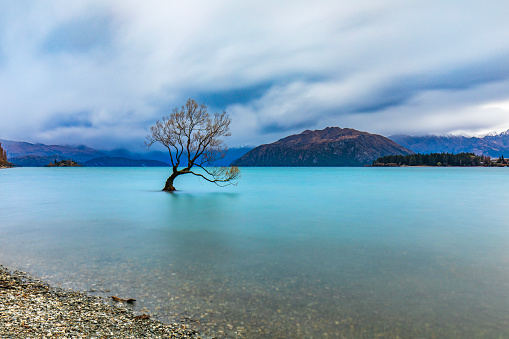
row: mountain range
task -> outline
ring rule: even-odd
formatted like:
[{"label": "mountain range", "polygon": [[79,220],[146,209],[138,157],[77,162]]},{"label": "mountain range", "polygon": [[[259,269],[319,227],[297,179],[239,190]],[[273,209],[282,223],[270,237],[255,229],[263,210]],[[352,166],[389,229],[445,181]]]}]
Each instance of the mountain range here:
[{"label": "mountain range", "polygon": [[360,131],[348,128],[328,127],[322,130],[306,130],[302,133],[289,136],[270,144],[265,144],[255,148],[233,163],[237,166],[362,166],[371,164],[374,160],[382,156],[395,154],[400,155],[412,154],[413,152],[399,145],[395,142],[383,136]]},{"label": "mountain range", "polygon": [[[116,167],[123,166],[151,167],[158,166],[170,166],[165,162],[153,159],[144,159],[144,156],[124,150],[106,151],[101,151],[85,146],[79,146],[75,147],[71,146],[35,144],[24,142],[5,140],[0,140],[6,151],[9,161],[19,166],[26,167],[41,167],[55,161],[70,160],[77,161],[80,165],[93,167],[100,166]],[[149,154],[155,152],[149,152],[148,157],[155,154]],[[122,157],[116,156],[120,153],[124,156]]]},{"label": "mountain range", "polygon": [[454,135],[427,135],[423,136],[395,135],[388,137],[392,140],[406,148],[410,149],[415,152],[424,154],[435,153],[473,153],[479,155],[485,155],[498,158],[499,156],[509,157],[509,130],[499,134],[492,134],[481,137],[453,136]]},{"label": "mountain range", "polygon": [[[33,143],[15,141],[5,140],[0,140],[0,141],[7,153],[8,160],[10,159],[33,155],[34,156],[59,156],[72,159],[78,162],[83,162],[98,157],[105,155],[101,152],[86,146],[80,146],[76,147],[57,145],[31,144]],[[59,159],[62,160],[69,160],[67,159]]]},{"label": "mountain range", "polygon": [[[55,161],[68,160],[73,160],[84,166],[98,167],[96,166],[117,167],[133,166],[140,167],[169,166],[170,159],[168,153],[159,151],[133,152],[125,149],[107,150],[98,150],[85,146],[68,146],[56,145],[34,144],[20,141],[2,140],[0,138],[0,142],[6,151],[9,161],[19,166],[26,167],[41,167]],[[225,157],[214,164],[217,166],[227,166],[253,148],[250,147],[230,148]]]},{"label": "mountain range", "polygon": [[[215,166],[227,166],[233,163],[239,166],[359,166],[370,163],[379,156],[412,152],[424,154],[435,153],[458,153],[465,152],[491,156],[509,158],[509,130],[499,134],[492,134],[481,137],[476,137],[445,135],[427,135],[423,136],[395,135],[386,138],[382,136],[347,128],[329,127],[322,130],[312,131],[308,130],[279,140],[271,144],[262,145],[255,148],[251,147],[230,148],[223,159],[216,162]],[[98,150],[85,146],[46,145],[0,139],[0,143],[5,150],[9,161],[19,166],[30,167],[44,166],[51,162],[65,160],[73,160],[84,166],[168,166],[170,160],[167,152],[156,151],[134,152],[125,149],[107,150]]]}]

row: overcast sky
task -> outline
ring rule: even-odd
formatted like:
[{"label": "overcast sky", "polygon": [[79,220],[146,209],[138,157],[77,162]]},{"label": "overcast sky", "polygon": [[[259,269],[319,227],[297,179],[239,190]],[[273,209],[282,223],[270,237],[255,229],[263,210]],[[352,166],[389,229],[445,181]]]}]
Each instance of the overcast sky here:
[{"label": "overcast sky", "polygon": [[226,110],[232,118],[232,135],[227,142],[230,146],[257,145],[308,129],[321,129],[328,126],[348,127],[388,136],[394,134],[461,133],[478,134],[509,129],[509,1],[431,0],[420,1],[398,0],[228,1],[205,0],[187,1],[91,1],[20,1],[0,0],[0,138],[44,143],[83,144],[102,149],[124,147],[135,150],[143,144],[150,125],[190,98],[204,102],[211,112]]}]

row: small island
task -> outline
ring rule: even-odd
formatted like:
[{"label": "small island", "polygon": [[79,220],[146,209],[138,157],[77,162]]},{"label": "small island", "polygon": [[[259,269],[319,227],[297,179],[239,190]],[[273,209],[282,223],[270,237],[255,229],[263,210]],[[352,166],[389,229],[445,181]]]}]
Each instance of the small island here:
[{"label": "small island", "polygon": [[508,165],[508,160],[502,156],[496,159],[491,159],[491,156],[477,155],[473,153],[460,153],[456,154],[448,153],[439,153],[400,155],[390,155],[378,158],[372,164],[373,167],[389,167],[412,166],[439,166],[470,167],[474,166],[495,167],[504,167]]},{"label": "small island", "polygon": [[49,164],[43,167],[82,167],[82,166],[75,162],[71,160],[63,160],[59,161],[55,160],[54,162]]}]

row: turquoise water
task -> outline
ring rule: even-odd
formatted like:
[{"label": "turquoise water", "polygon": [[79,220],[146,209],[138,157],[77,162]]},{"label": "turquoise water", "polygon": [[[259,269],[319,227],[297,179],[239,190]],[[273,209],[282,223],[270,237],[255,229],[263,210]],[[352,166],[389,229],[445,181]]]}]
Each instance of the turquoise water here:
[{"label": "turquoise water", "polygon": [[178,177],[176,187],[182,191],[171,194],[160,191],[168,174],[165,168],[20,168],[0,170],[0,264],[30,272],[60,286],[90,291],[92,295],[135,298],[137,312],[149,312],[164,321],[188,323],[210,335],[253,338],[411,338],[507,338],[509,334],[509,168],[245,168],[238,186],[220,188],[193,177]]}]

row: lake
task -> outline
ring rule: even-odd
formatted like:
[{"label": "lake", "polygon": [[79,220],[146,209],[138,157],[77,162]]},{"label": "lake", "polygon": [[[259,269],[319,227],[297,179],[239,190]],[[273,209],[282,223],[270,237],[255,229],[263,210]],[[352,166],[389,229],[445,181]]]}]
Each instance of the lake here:
[{"label": "lake", "polygon": [[89,291],[90,295],[135,298],[135,311],[148,312],[164,322],[183,322],[201,330],[205,336],[261,338],[507,338],[509,334],[509,168],[244,168],[238,185],[221,188],[192,176],[179,177],[175,183],[178,193],[160,192],[169,173],[169,168],[19,168],[0,170],[0,264],[29,272],[58,286]]}]

